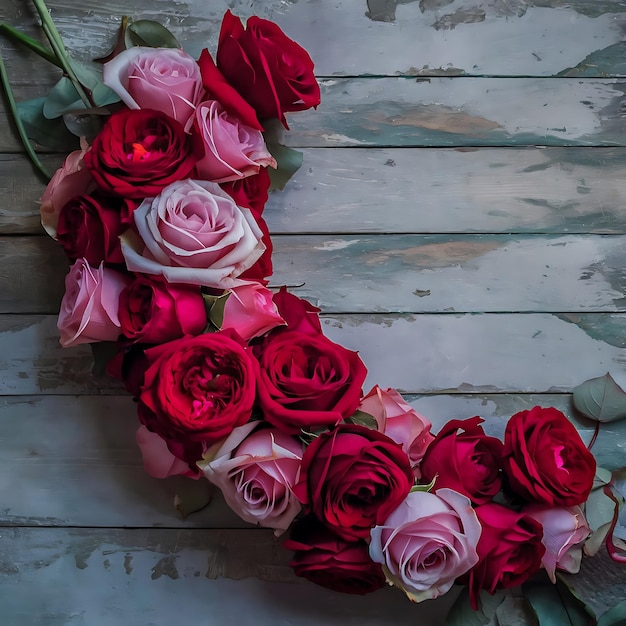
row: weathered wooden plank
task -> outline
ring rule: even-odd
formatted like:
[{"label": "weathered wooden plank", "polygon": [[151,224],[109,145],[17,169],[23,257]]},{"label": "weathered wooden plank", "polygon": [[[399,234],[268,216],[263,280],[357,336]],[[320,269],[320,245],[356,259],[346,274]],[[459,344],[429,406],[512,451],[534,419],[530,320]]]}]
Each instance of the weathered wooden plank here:
[{"label": "weathered wooden plank", "polygon": [[[155,19],[165,23],[179,38],[188,52],[196,56],[205,45],[215,51],[221,16],[228,7],[243,18],[253,14],[276,21],[288,34],[307,49],[315,61],[318,74],[323,76],[372,74],[377,75],[531,75],[550,76],[574,68],[600,76],[623,74],[622,30],[626,21],[626,6],[622,0],[448,0],[381,0],[341,1],[322,6],[314,2],[267,0],[259,2],[215,0],[208,6],[203,0],[188,0],[183,4],[168,0],[144,0],[139,7],[131,7],[121,0],[113,0],[105,5],[89,0],[78,6],[69,0],[49,0],[52,14],[70,49],[89,59],[106,53],[122,14],[130,13],[134,19]],[[0,19],[32,31],[32,10],[26,0],[0,7]],[[9,68],[17,79],[42,68],[31,59],[16,66],[9,57]]]},{"label": "weathered wooden plank", "polygon": [[6,530],[0,538],[1,569],[0,604],[3,608],[3,623],[9,626],[107,626],[111,624],[165,626],[173,623],[217,625],[232,624],[271,626],[282,623],[297,626],[377,626],[386,625],[411,626],[417,622],[425,626],[439,626],[456,594],[454,590],[442,598],[419,605],[413,604],[397,589],[387,588],[367,596],[352,596],[329,591],[296,578],[287,564],[291,554],[277,545],[268,533],[257,531],[31,529]]},{"label": "weathered wooden plank", "polygon": [[[626,279],[620,269],[626,265],[626,235],[572,235],[556,236],[534,235],[415,235],[303,236],[274,236],[274,285],[291,284],[294,292],[314,302],[326,312],[487,312],[624,311]],[[64,290],[64,278],[68,264],[60,246],[47,237],[0,237],[0,313],[56,313]]]},{"label": "weathered wooden plank", "polygon": [[[127,396],[34,396],[4,397],[0,404],[0,526],[43,526],[217,528],[250,527],[230,511],[218,492],[208,507],[182,520],[172,504],[178,485],[175,479],[155,480],[145,473],[134,435],[138,425],[134,402]],[[537,406],[552,406],[567,414],[579,430],[584,441],[589,443],[593,434],[593,424],[578,415],[572,406],[570,394],[491,394],[407,396],[412,405],[432,422],[434,434],[450,419],[463,419],[476,415],[483,417],[486,432],[502,439],[506,422],[513,413]],[[626,436],[626,420],[603,425],[592,449],[599,465],[611,470],[625,465],[623,443]]]},{"label": "weathered wooden plank", "polygon": [[[324,318],[324,331],[332,340],[360,353],[370,373],[365,385],[393,386],[407,393],[464,393],[477,392],[508,393],[567,392],[585,380],[623,367],[626,357],[626,314],[593,314],[589,313],[553,315],[544,314],[376,314],[328,316]],[[91,351],[86,345],[64,350],[59,346],[55,316],[15,316],[1,315],[0,328],[4,359],[0,364],[0,395],[41,394],[109,394],[119,392],[120,387],[114,380],[91,378]]]},{"label": "weathered wooden plank", "polygon": [[[265,214],[272,233],[374,233],[549,232],[626,233],[626,182],[622,174],[626,167],[626,149],[577,147],[559,148],[533,148],[429,149],[362,149],[340,150],[321,148],[304,150],[304,163],[284,191],[270,194]],[[0,210],[0,233],[41,233],[38,200],[44,188],[34,176],[27,160],[22,155],[0,154],[0,190],[3,200]],[[43,156],[51,171],[59,164],[60,156]]]}]

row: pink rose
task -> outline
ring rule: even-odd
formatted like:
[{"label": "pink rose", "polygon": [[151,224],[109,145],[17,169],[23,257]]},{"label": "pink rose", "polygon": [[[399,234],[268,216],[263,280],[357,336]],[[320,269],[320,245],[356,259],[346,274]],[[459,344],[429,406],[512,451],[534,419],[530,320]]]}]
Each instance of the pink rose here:
[{"label": "pink rose", "polygon": [[469,571],[479,561],[476,547],[481,534],[481,526],[468,498],[450,489],[439,489],[436,494],[422,491],[411,492],[401,504],[393,511],[382,525],[374,527],[371,531],[370,555],[373,561],[382,564],[388,581],[403,590],[412,601],[419,602],[445,594],[452,586],[457,577]]},{"label": "pink rose", "polygon": [[98,269],[90,267],[85,259],[78,259],[70,269],[65,281],[65,293],[62,300],[57,324],[60,334],[60,343],[64,347],[100,341],[116,341],[121,332],[118,314],[120,294],[129,282],[128,278],[119,272],[103,267],[102,263]]},{"label": "pink rose", "polygon": [[86,195],[95,189],[96,185],[84,163],[83,157],[88,148],[86,144],[79,150],[71,152],[66,158],[61,168],[56,171],[43,193],[40,200],[40,210],[42,226],[50,236],[56,239],[58,221],[61,210],[69,200],[78,195]]},{"label": "pink rose", "polygon": [[276,162],[267,149],[261,132],[240,122],[239,119],[229,114],[219,102],[213,100],[199,103],[195,115],[195,124],[202,139],[205,150],[204,157],[197,161],[195,168],[200,178],[220,183],[237,180],[257,174],[263,166],[276,168]]},{"label": "pink rose", "polygon": [[376,420],[379,431],[385,434],[400,445],[411,461],[412,468],[415,470],[423,457],[429,444],[433,441],[434,437],[430,432],[431,424],[429,420],[418,413],[409,405],[395,389],[388,388],[384,390],[376,385],[361,401],[358,409],[373,416]]},{"label": "pink rose", "polygon": [[122,235],[122,250],[129,270],[140,273],[163,275],[169,282],[194,284],[223,289],[228,289],[242,283],[236,279],[241,273],[253,265],[262,254],[265,248],[261,241],[263,235],[250,210],[238,207],[229,195],[215,183],[203,181],[183,180],[169,185],[156,197],[147,199],[133,212],[140,240],[131,230]]},{"label": "pink rose", "polygon": [[555,508],[532,504],[524,507],[521,512],[533,518],[543,526],[543,535],[542,542],[546,549],[542,559],[542,564],[552,582],[556,584],[555,570],[559,569],[571,573],[577,573],[580,569],[583,543],[590,533],[590,529],[587,523],[581,508],[577,506],[566,508]]},{"label": "pink rose", "polygon": [[228,505],[245,521],[285,532],[301,508],[300,504],[292,490],[299,477],[302,455],[302,445],[300,441],[273,428],[259,427],[259,422],[251,422],[234,429],[216,453],[214,459],[204,466],[205,476],[214,484],[220,488]]},{"label": "pink rose", "polygon": [[168,448],[166,441],[157,434],[147,429],[143,424],[139,428],[136,434],[136,440],[142,455],[143,463],[146,473],[153,477],[162,479],[170,476],[179,475],[193,476],[188,463],[174,456]]},{"label": "pink rose", "polygon": [[270,290],[258,283],[251,283],[232,288],[224,306],[224,315],[222,329],[232,328],[246,341],[265,334],[275,327],[285,324],[273,301],[273,294]]},{"label": "pink rose", "polygon": [[125,50],[103,66],[103,82],[116,93],[130,109],[151,109],[160,111],[175,119],[184,126],[193,114],[200,97],[202,89],[202,80],[199,67],[195,60],[180,49],[142,47],[138,46]]}]

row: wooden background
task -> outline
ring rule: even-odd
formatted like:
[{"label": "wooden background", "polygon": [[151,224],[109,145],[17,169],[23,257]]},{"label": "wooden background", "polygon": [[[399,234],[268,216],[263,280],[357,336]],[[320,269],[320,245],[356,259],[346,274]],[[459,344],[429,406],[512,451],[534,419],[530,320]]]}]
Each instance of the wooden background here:
[{"label": "wooden background", "polygon": [[[566,411],[588,441],[593,428],[571,409],[570,389],[589,378],[623,370],[626,357],[626,41],[626,0],[141,0],[49,0],[52,16],[77,58],[92,58],[107,51],[122,14],[162,21],[194,56],[205,46],[214,51],[223,11],[272,19],[311,53],[323,92],[320,109],[292,116],[285,142],[304,151],[304,164],[284,192],[272,194],[266,213],[276,247],[274,285],[302,285],[292,290],[322,307],[328,337],[360,352],[370,372],[366,385],[396,386],[437,428],[449,419],[483,415],[491,433],[501,434],[508,416],[541,403]],[[40,228],[37,200],[43,190],[22,153],[3,108],[0,113],[0,622],[3,626],[221,624],[440,625],[452,595],[416,607],[393,588],[362,598],[339,595],[295,579],[287,565],[289,558],[268,532],[244,525],[217,497],[207,509],[184,520],[173,509],[176,481],[157,481],[145,475],[133,438],[137,425],[133,403],[112,380],[92,378],[90,348],[60,349],[55,324],[66,267],[63,253]],[[2,42],[2,50],[18,99],[44,95],[58,76],[42,60]],[[626,465],[626,423],[603,427],[593,453],[606,468]],[[33,12],[27,0],[1,0],[0,19],[35,33]],[[611,584],[588,592],[597,610],[626,597],[626,570],[612,572]],[[607,563],[601,558],[579,579],[590,581]],[[61,161],[52,153],[44,158],[52,168]]]}]

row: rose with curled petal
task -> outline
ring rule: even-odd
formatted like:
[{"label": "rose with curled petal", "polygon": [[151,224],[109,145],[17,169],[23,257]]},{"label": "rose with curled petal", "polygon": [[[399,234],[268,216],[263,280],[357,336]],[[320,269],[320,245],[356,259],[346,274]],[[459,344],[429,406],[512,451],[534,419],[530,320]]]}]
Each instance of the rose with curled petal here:
[{"label": "rose with curled petal", "polygon": [[190,285],[181,285],[171,284],[164,280],[137,274],[120,295],[119,316],[121,331],[125,338],[132,342],[140,342],[149,344],[164,343],[188,335],[197,335],[203,332],[207,325],[207,316],[204,301],[199,287]]},{"label": "rose with curled petal", "polygon": [[273,428],[264,427],[261,422],[252,422],[234,429],[216,452],[212,460],[203,466],[204,474],[209,481],[220,488],[228,505],[245,521],[276,530],[278,535],[287,529],[302,508],[292,490],[299,476],[302,456],[302,442]]},{"label": "rose with curled petal", "polygon": [[118,314],[120,294],[130,280],[123,273],[101,266],[93,269],[85,259],[78,259],[72,266],[65,280],[65,293],[62,300],[57,324],[60,335],[60,343],[64,347],[100,341],[115,341],[121,332]]},{"label": "rose with curled petal", "polygon": [[95,138],[91,148],[84,156],[86,166],[100,188],[104,191],[127,198],[142,200],[147,197],[156,196],[171,183],[187,178],[195,165],[197,156],[193,149],[190,136],[186,134],[182,125],[164,113],[149,109],[125,109],[111,115],[100,132]]},{"label": "rose with curled petal", "polygon": [[478,563],[465,575],[460,578],[459,583],[468,585],[471,605],[474,610],[478,610],[480,590],[484,589],[493,595],[497,589],[507,589],[524,583],[540,569],[545,548],[542,542],[543,530],[541,524],[529,516],[495,503],[490,503],[477,506],[474,510],[483,529],[476,549],[479,557]]},{"label": "rose with curled petal", "polygon": [[239,19],[228,10],[224,16],[218,42],[217,66],[227,80],[255,109],[259,118],[280,118],[287,128],[284,112],[300,111],[315,107],[320,103],[320,89],[314,75],[314,65],[309,55],[301,46],[291,39],[273,22],[253,16],[247,20],[245,29]]},{"label": "rose with curled petal", "polygon": [[430,432],[431,424],[428,419],[422,416],[409,405],[395,389],[388,388],[384,390],[376,385],[360,402],[358,409],[373,416],[377,423],[379,430],[401,445],[411,462],[414,471],[418,470],[418,465],[434,437]]},{"label": "rose with curled petal", "polygon": [[554,408],[535,407],[531,410],[520,412],[510,418],[505,429],[503,465],[511,489],[525,501],[545,504],[549,506],[561,507],[574,506],[585,502],[592,488],[596,467],[595,458],[583,443],[577,430],[564,414]]},{"label": "rose with curled petal", "polygon": [[125,50],[103,65],[103,83],[110,88],[119,96],[129,109],[151,109],[161,111],[179,122],[184,126],[193,114],[202,92],[202,79],[197,62],[182,50],[173,48],[157,48],[136,46]]},{"label": "rose with curled petal", "polygon": [[186,337],[148,349],[145,353],[148,363],[140,393],[138,410],[141,423],[166,440],[171,440],[183,446],[195,443],[210,445],[228,436],[235,427],[243,425],[250,418],[255,397],[255,384],[258,369],[254,360],[240,342],[239,338],[227,332],[218,332],[192,337]]},{"label": "rose with curled petal", "polygon": [[556,583],[555,569],[559,569],[573,574],[579,572],[581,563],[583,544],[591,532],[582,510],[579,506],[567,508],[555,508],[531,504],[522,508],[522,512],[539,522],[543,528],[543,535],[542,542],[546,549],[545,553],[542,559],[542,564],[552,582]]},{"label": "rose with curled petal", "polygon": [[262,133],[258,130],[241,123],[238,118],[229,115],[219,102],[214,100],[202,102],[198,105],[194,118],[194,127],[204,144],[204,156],[197,161],[195,170],[199,178],[219,183],[242,179],[257,174],[264,167],[277,167],[276,161],[267,149]]},{"label": "rose with curled petal", "polygon": [[294,331],[271,333],[254,350],[261,369],[258,381],[258,403],[267,421],[288,433],[299,434],[302,429],[313,430],[332,427],[351,415],[358,405],[367,370],[356,352],[350,351],[322,335],[311,335]]},{"label": "rose with curled petal", "polygon": [[300,481],[295,488],[295,493],[306,509],[341,538],[351,540],[367,538],[372,527],[383,522],[404,499],[413,485],[413,476],[408,458],[399,445],[382,433],[359,425],[342,424],[331,431],[323,432],[310,443],[303,456]]},{"label": "rose with curled petal", "polygon": [[337,536],[312,516],[307,516],[293,525],[290,538],[282,543],[284,548],[295,551],[290,565],[294,570],[295,574],[323,587],[344,593],[364,595],[385,587],[385,578],[381,566],[370,558],[367,544],[364,540],[348,541]]},{"label": "rose with curled petal", "polygon": [[479,560],[476,549],[482,530],[480,524],[468,498],[450,489],[441,489],[434,493],[420,491],[410,492],[405,499],[382,523],[371,530],[370,555],[374,561],[381,564],[389,582],[403,591],[412,600],[417,602],[438,597],[449,591],[456,579],[470,570]]},{"label": "rose with curled petal", "polygon": [[427,449],[420,465],[423,481],[429,482],[436,478],[436,488],[448,487],[468,496],[474,504],[484,504],[491,501],[500,490],[502,483],[501,473],[503,446],[499,439],[487,436],[480,424],[484,421],[479,416],[464,420],[452,420],[445,424]]},{"label": "rose with curled petal", "polygon": [[281,316],[285,319],[288,329],[313,335],[322,334],[322,330],[319,315],[320,309],[316,307],[306,300],[298,297],[293,294],[288,292],[286,287],[282,286],[278,292],[274,295],[274,301]]},{"label": "rose with curled petal", "polygon": [[129,270],[140,273],[163,275],[168,282],[201,285],[222,289],[231,288],[242,283],[236,278],[256,262],[265,249],[261,241],[262,233],[250,211],[237,206],[229,195],[220,188],[218,184],[205,181],[186,180],[174,183],[166,188],[157,197],[147,199],[134,211],[134,219],[140,239],[128,232],[122,236],[122,250]]}]

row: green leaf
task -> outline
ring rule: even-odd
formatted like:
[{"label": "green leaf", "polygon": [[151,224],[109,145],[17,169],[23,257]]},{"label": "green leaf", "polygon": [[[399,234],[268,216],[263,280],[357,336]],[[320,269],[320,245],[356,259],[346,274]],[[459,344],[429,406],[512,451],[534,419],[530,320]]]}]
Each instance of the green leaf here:
[{"label": "green leaf", "polygon": [[434,488],[438,476],[436,475],[429,484],[416,484],[410,489],[410,493],[422,491],[420,492],[430,492]]},{"label": "green leaf", "polygon": [[469,592],[468,588],[464,587],[452,606],[449,611],[446,617],[445,626],[484,626],[488,624],[494,616],[497,609],[507,596],[507,592],[503,590],[497,591],[493,596],[484,591],[480,591],[480,606],[478,611],[474,611],[471,606]]},{"label": "green leaf", "polygon": [[[604,468],[597,467],[592,490],[585,504],[585,515],[588,524],[591,530],[591,534],[585,542],[584,550],[585,554],[592,556],[596,554],[603,544],[605,540],[614,516],[615,508],[615,503],[604,492],[605,485],[610,485],[612,478],[612,474]],[[623,503],[623,498],[618,492],[614,495]]]},{"label": "green leaf", "polygon": [[95,377],[106,376],[106,367],[108,363],[119,351],[119,344],[116,342],[103,342],[90,343],[94,362],[92,372]]},{"label": "green leaf", "polygon": [[624,600],[605,613],[599,618],[597,626],[626,626],[626,600]]},{"label": "green leaf", "polygon": [[44,117],[43,112],[43,108],[46,98],[44,97],[17,103],[17,110],[23,125],[29,138],[42,145],[57,151],[68,152],[79,147],[78,138],[69,132],[60,118],[51,120]]},{"label": "green leaf", "polygon": [[206,507],[213,498],[214,488],[208,480],[201,478],[196,480],[180,476],[182,477],[173,477],[172,481],[176,484],[175,490],[174,505],[181,515],[183,519],[192,513],[199,511]]},{"label": "green leaf", "polygon": [[147,20],[139,20],[131,23],[126,29],[125,34],[125,42],[127,49],[136,46],[179,48],[183,48],[175,37],[167,28],[155,21]]},{"label": "green leaf", "polygon": [[[219,295],[214,295],[202,293],[208,320],[209,326],[213,326],[215,329],[220,330],[223,324],[225,305],[230,295],[229,291]],[[211,332],[210,328],[204,332]]]},{"label": "green leaf", "polygon": [[268,150],[276,160],[277,164],[277,169],[268,168],[271,183],[270,190],[276,189],[283,190],[289,180],[301,166],[303,161],[303,154],[297,151],[278,143],[270,143],[267,143]]},{"label": "green leaf", "polygon": [[595,618],[586,609],[584,604],[574,596],[566,586],[559,583],[552,585],[547,578],[539,581],[534,580],[523,585],[523,592],[538,619],[539,626],[596,626]]},{"label": "green leaf", "polygon": [[346,421],[350,422],[354,424],[366,427],[373,430],[378,430],[378,425],[376,419],[370,414],[360,410],[356,410]]},{"label": "green leaf", "polygon": [[108,115],[108,111],[104,109],[95,108],[97,109],[86,109],[70,113],[63,114],[63,120],[66,127],[72,134],[78,137],[85,137],[90,144],[101,129],[103,122],[103,115]]},{"label": "green leaf", "polygon": [[626,417],[626,393],[615,381],[611,375],[608,373],[603,376],[585,381],[585,382],[573,389],[573,402],[576,409],[589,418],[603,423],[615,421]]}]

